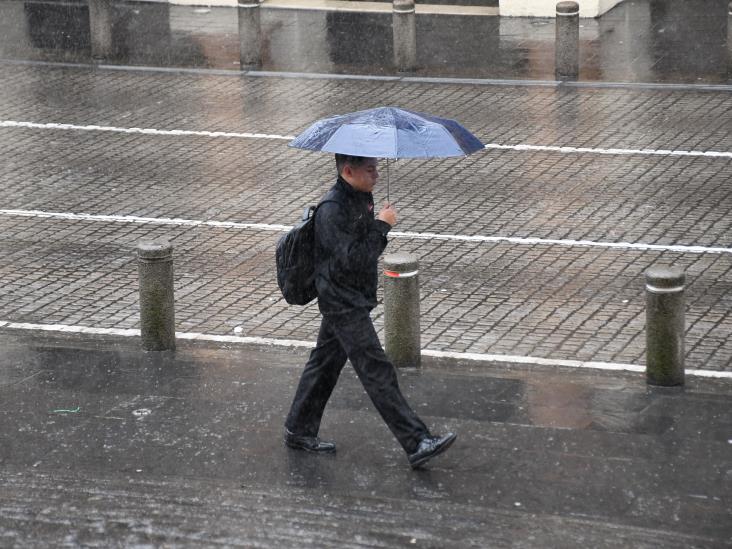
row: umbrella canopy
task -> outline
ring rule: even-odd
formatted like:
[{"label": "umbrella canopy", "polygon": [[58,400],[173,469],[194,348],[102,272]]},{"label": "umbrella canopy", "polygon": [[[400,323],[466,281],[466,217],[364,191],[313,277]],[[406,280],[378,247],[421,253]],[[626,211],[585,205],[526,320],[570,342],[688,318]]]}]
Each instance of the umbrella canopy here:
[{"label": "umbrella canopy", "polygon": [[376,158],[425,158],[463,156],[483,149],[484,145],[473,135],[456,121],[437,117],[394,107],[381,107],[327,118],[317,121],[293,140],[288,146],[302,149]]}]

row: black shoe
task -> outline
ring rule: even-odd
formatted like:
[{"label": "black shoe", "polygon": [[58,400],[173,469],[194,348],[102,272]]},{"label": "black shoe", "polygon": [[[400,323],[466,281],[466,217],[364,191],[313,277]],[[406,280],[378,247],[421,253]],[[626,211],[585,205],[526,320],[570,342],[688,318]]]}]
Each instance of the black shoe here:
[{"label": "black shoe", "polygon": [[453,433],[449,433],[441,437],[437,437],[429,436],[422,439],[416,451],[407,457],[412,468],[418,468],[427,462],[427,461],[443,452],[449,448],[455,440],[457,435]]},{"label": "black shoe", "polygon": [[284,441],[287,446],[294,449],[304,450],[309,452],[320,453],[335,453],[336,449],[336,444],[329,442],[325,442],[316,437],[295,435],[286,429],[285,432]]}]

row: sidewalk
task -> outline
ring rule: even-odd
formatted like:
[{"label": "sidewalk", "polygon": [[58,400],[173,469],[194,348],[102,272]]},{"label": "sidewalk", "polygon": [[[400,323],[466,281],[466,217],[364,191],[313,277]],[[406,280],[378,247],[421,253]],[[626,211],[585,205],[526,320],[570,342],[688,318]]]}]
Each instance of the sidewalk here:
[{"label": "sidewalk", "polygon": [[64,338],[0,333],[0,542],[3,547],[36,547],[50,545],[303,547],[728,547],[732,537],[732,460],[732,387],[727,383],[691,379],[685,389],[647,388],[641,375],[606,375],[494,365],[428,361],[421,371],[400,371],[401,386],[410,401],[435,431],[455,430],[460,436],[451,450],[420,471],[412,471],[348,366],[326,412],[321,435],[338,443],[336,456],[314,456],[286,449],[281,441],[282,425],[305,355],[299,351],[250,347],[220,347],[182,342],[175,353],[143,353],[136,339]]},{"label": "sidewalk", "polygon": [[[599,18],[580,20],[580,80],[588,82],[639,82],[732,84],[732,31],[727,0],[636,0],[624,2]],[[554,80],[554,20],[545,18],[515,18],[495,16],[495,8],[418,5],[417,26],[418,64],[417,76],[504,79]],[[360,2],[348,2],[347,10],[337,9],[344,3],[328,4],[320,0],[266,0],[262,7],[263,71],[394,75],[390,5],[364,4],[358,13]],[[160,3],[117,3],[113,32],[115,54],[105,64],[225,69],[235,71],[239,69],[238,25],[236,8],[177,6]],[[0,58],[92,63],[88,11],[84,2],[54,3],[29,1],[1,0],[0,5]]]}]

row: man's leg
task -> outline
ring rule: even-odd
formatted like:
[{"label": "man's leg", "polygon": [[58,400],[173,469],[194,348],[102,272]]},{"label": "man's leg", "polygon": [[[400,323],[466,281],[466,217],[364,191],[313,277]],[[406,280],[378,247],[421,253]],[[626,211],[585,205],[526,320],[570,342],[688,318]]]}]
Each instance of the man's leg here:
[{"label": "man's leg", "polygon": [[289,413],[285,425],[289,432],[299,436],[312,437],[317,436],[325,407],[348,357],[325,318],[322,318],[321,324],[316,346],[313,350],[303,372]]},{"label": "man's leg", "polygon": [[430,435],[429,430],[407,403],[399,388],[395,367],[387,358],[379,340],[368,312],[364,311],[351,315],[348,319],[331,323],[331,329],[336,335],[340,344],[344,349],[365,389],[384,421],[408,454],[415,452],[422,440]]}]

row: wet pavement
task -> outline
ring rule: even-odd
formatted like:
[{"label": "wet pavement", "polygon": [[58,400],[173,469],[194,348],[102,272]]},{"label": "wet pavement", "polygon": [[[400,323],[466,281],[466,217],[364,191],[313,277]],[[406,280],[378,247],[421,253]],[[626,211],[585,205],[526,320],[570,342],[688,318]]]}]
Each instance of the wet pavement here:
[{"label": "wet pavement", "polygon": [[[732,31],[727,0],[637,0],[624,2],[597,19],[582,19],[580,31],[580,81],[695,83],[732,83]],[[512,79],[554,80],[554,20],[545,18],[417,14],[418,76]],[[262,10],[263,70],[381,75],[397,74],[392,59],[391,13],[367,13],[269,8],[266,1]],[[112,25],[113,50],[98,62],[126,65],[213,68],[235,71],[239,69],[238,17],[235,8],[206,8],[145,2],[115,2]],[[4,0],[0,4],[0,58],[81,63],[92,63],[89,12],[85,2],[52,2]]]},{"label": "wet pavement", "polygon": [[181,341],[176,353],[144,353],[135,338],[63,337],[17,332],[0,334],[0,545],[5,547],[72,546],[142,546],[349,547],[728,547],[732,537],[732,389],[728,382],[690,379],[685,389],[649,388],[638,374],[587,373],[428,359],[421,371],[400,371],[400,383],[408,398],[434,431],[457,430],[457,444],[423,470],[411,471],[402,452],[376,414],[351,369],[347,367],[327,409],[321,434],[339,444],[336,456],[314,456],[284,448],[281,426],[305,357],[305,351],[255,347],[225,347]]},{"label": "wet pavement", "polygon": [[[391,104],[461,120],[485,142],[511,147],[524,144],[586,147],[586,153],[508,149],[490,150],[459,159],[400,161],[391,165],[391,196],[402,217],[387,251],[417,253],[421,262],[422,347],[436,351],[482,353],[643,365],[645,357],[643,271],[654,265],[674,264],[687,270],[687,368],[732,371],[732,214],[732,159],[722,156],[677,156],[653,154],[601,154],[602,148],[732,151],[732,133],[728,132],[729,92],[716,91],[466,85],[441,83],[178,74],[2,64],[1,112],[6,120],[49,124],[41,127],[4,127],[0,131],[3,152],[0,226],[3,257],[0,321],[127,329],[138,328],[136,243],[145,238],[168,238],[175,247],[178,331],[249,336],[314,341],[319,323],[316,307],[287,307],[275,283],[273,249],[282,227],[298,219],[304,205],[317,201],[334,180],[331,157],[287,148],[287,139],[127,133],[125,127],[294,135],[324,115]],[[382,306],[376,310],[377,330],[383,327]],[[111,131],[85,130],[86,125],[103,125]],[[376,191],[377,202],[387,198],[382,185]],[[126,223],[125,215],[148,219]],[[228,228],[220,222],[250,223]]]},{"label": "wet pavement", "polygon": [[[530,79],[522,82],[354,78],[238,72],[236,25],[232,9],[118,3],[113,57],[92,64],[85,4],[1,1],[0,14],[0,304],[0,546],[30,547],[55,545],[303,547],[728,547],[732,541],[732,429],[729,381],[701,377],[732,372],[732,147],[729,88],[694,84],[730,84],[728,18],[718,2],[625,2],[598,20],[583,21],[583,86],[532,85],[553,78],[553,26],[550,20],[420,15],[417,24],[424,39],[417,76]],[[405,394],[436,431],[457,430],[457,445],[425,471],[412,472],[348,368],[327,413],[322,434],[340,444],[336,457],[315,457],[287,451],[281,443],[282,424],[306,351],[286,347],[314,341],[319,321],[316,307],[287,307],[275,286],[273,249],[278,236],[332,183],[332,159],[286,148],[287,139],[325,115],[391,104],[458,119],[493,148],[464,159],[399,161],[391,166],[391,196],[402,217],[388,249],[420,256],[423,370],[400,372]],[[268,43],[263,70],[390,76],[387,15],[264,9]],[[687,387],[673,390],[647,388],[640,374],[563,369],[546,361],[598,361],[638,369],[644,362],[644,269],[671,263],[687,271]],[[142,238],[169,238],[175,247],[176,329],[206,336],[266,337],[274,346],[218,345],[180,341],[176,354],[144,354],[135,338],[91,337],[77,332],[134,333],[139,327],[135,246]],[[186,73],[130,69],[128,65],[224,69]],[[683,86],[607,85],[611,81],[692,84]],[[498,356],[490,363],[468,361],[464,352]],[[383,308],[374,311],[377,330],[383,332]],[[439,351],[458,357],[439,361],[427,355]]]}]

